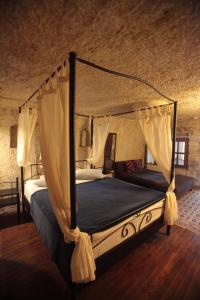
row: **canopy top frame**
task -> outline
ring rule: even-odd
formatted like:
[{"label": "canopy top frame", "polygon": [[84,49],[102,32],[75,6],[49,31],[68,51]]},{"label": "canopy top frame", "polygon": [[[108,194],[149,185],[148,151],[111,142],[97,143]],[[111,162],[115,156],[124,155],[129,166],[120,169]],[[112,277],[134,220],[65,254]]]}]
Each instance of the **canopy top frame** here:
[{"label": "canopy top frame", "polygon": [[[69,56],[71,55],[75,57],[75,61],[79,62],[88,66],[113,75],[140,82],[145,85],[152,89],[162,97],[165,98],[165,101],[169,101],[171,105],[172,104],[178,101],[167,96],[150,82],[140,77],[127,74],[115,71],[101,66],[81,58],[77,56],[75,52],[71,52],[70,51]],[[38,89],[34,91],[32,95],[19,107],[19,113],[23,107],[33,99],[35,95],[39,92],[43,85],[48,83],[50,79],[54,77],[62,68],[64,66],[66,66],[67,62],[66,60],[44,81]],[[109,117],[110,116],[118,116],[133,113],[137,111],[153,108],[151,107],[146,107],[148,108],[143,108],[120,113],[109,114]],[[79,116],[86,117],[90,117],[97,118],[107,116],[108,114],[104,115],[97,116],[93,116],[76,113],[74,114]],[[153,106],[156,107],[161,107],[165,105],[160,105],[158,106]]]},{"label": "canopy top frame", "polygon": [[[69,55],[69,109],[70,113],[69,120],[69,124],[72,129],[71,133],[69,137],[70,153],[70,195],[71,217],[71,229],[75,229],[77,225],[76,214],[76,197],[75,174],[75,149],[74,132],[75,100],[76,78],[75,74],[77,61],[84,64],[89,65],[89,66],[114,75],[123,77],[131,80],[135,80],[140,82],[150,87],[169,102],[171,102],[166,105],[172,105],[172,103],[174,107],[173,122],[172,149],[171,175],[171,183],[174,177],[174,161],[175,153],[176,131],[177,105],[177,101],[170,98],[160,91],[150,83],[142,78],[118,72],[108,69],[95,64],[77,57],[75,52],[70,52]],[[21,109],[39,92],[43,85],[48,83],[48,81],[56,75],[56,73],[60,71],[62,67],[66,65],[66,61],[55,70],[44,82],[41,87],[36,90],[19,108],[19,112],[21,112]],[[122,115],[135,112],[136,111],[130,111],[128,112],[120,113],[111,115],[111,116]],[[23,179],[23,167],[21,167],[21,176]],[[139,109],[142,110],[149,109],[152,107]],[[24,194],[24,190],[22,188],[22,194]],[[90,117],[89,115],[84,117]],[[97,117],[103,117],[102,115]],[[159,105],[158,107],[164,105]]]}]

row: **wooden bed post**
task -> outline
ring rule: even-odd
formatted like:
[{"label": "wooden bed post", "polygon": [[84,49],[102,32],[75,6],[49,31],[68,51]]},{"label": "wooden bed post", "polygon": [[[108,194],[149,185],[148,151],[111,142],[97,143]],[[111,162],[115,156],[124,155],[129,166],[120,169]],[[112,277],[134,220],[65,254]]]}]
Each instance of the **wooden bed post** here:
[{"label": "wooden bed post", "polygon": [[76,195],[75,176],[75,140],[74,136],[75,128],[74,120],[75,106],[75,73],[76,57],[76,53],[74,52],[70,52],[69,55],[69,130],[70,128],[69,132],[70,154],[70,197],[71,219],[71,229],[75,229],[77,225],[76,216]]},{"label": "wooden bed post", "polygon": [[[173,128],[172,145],[172,153],[171,170],[170,183],[171,183],[174,177],[174,173],[175,167],[174,163],[175,157],[175,153],[176,137],[176,129],[177,113],[177,102],[178,101],[174,102],[174,111],[173,124]],[[171,227],[171,225],[167,225],[167,235],[170,235]]]}]

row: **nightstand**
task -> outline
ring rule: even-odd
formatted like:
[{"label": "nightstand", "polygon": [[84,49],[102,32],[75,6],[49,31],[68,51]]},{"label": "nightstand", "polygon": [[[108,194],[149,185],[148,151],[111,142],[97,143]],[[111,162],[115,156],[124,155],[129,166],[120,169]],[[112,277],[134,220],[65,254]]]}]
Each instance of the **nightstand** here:
[{"label": "nightstand", "polygon": [[10,184],[11,187],[7,189],[4,189],[0,190],[0,208],[12,205],[17,205],[17,220],[19,224],[20,222],[20,200],[18,186],[18,178],[16,178],[16,182],[3,182],[6,184]]}]

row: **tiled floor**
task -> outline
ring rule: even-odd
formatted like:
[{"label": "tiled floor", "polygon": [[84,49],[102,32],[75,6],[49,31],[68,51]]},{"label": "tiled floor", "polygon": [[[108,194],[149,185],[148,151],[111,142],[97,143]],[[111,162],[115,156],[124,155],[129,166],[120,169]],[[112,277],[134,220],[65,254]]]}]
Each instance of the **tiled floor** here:
[{"label": "tiled floor", "polygon": [[200,234],[200,190],[193,190],[178,200],[179,218],[178,222],[177,220],[177,225],[188,229],[196,233]]}]

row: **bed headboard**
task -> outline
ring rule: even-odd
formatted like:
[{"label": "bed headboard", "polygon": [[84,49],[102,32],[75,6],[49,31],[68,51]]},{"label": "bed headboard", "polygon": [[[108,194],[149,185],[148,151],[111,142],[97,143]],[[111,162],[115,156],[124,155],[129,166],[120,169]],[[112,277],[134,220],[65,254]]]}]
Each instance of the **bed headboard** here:
[{"label": "bed headboard", "polygon": [[[35,163],[37,164],[32,164],[26,167],[23,167],[24,171],[24,176],[23,180],[24,182],[31,179],[36,178],[39,176],[44,174],[43,169],[42,163]],[[27,175],[26,173],[27,171]]]},{"label": "bed headboard", "polygon": [[[24,184],[25,182],[34,178],[38,178],[38,176],[43,175],[44,175],[43,167],[42,163],[34,163],[36,164],[32,164],[26,167],[21,167],[21,185],[22,199],[24,196]],[[76,163],[76,168],[85,169],[83,168],[88,168],[88,163],[86,159],[84,160],[78,160],[74,163]],[[28,175],[26,174],[27,172],[28,174]]]}]

